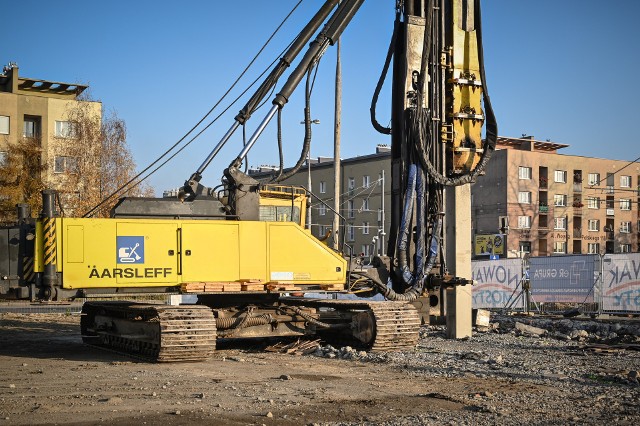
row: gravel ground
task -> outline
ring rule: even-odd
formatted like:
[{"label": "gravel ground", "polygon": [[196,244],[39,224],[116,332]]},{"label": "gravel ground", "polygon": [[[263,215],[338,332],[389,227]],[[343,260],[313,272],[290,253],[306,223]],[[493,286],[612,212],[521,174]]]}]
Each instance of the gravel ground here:
[{"label": "gravel ground", "polygon": [[[264,344],[226,343],[209,362],[180,364],[146,364],[82,345],[77,331],[78,316],[0,314],[0,424],[114,424],[176,425],[180,424],[335,425],[391,425],[598,424],[640,424],[640,386],[637,379],[640,368],[640,323],[632,321],[611,322],[574,319],[505,316],[492,318],[491,328],[463,340],[445,340],[443,326],[424,326],[416,351],[378,354],[323,345],[312,355],[300,356],[263,352]],[[613,349],[596,351],[588,346],[608,342]]]},{"label": "gravel ground", "polygon": [[[469,393],[433,395],[438,398],[465,404],[466,410],[404,417],[377,423],[340,422],[327,424],[380,424],[389,425],[442,424],[463,425],[492,424],[601,424],[605,422],[640,425],[640,390],[638,371],[640,367],[640,323],[631,321],[603,322],[594,320],[500,316],[494,316],[488,332],[476,332],[472,338],[460,340],[446,340],[444,326],[426,326],[422,328],[420,342],[415,353],[399,352],[384,354],[363,353],[347,348],[336,350],[326,345],[313,355],[320,356],[333,356],[367,362],[392,364],[416,380],[427,381],[434,379],[487,379],[487,387],[473,385],[468,387]],[[503,383],[491,387],[494,378]],[[522,384],[529,388],[528,392],[520,392]]]}]

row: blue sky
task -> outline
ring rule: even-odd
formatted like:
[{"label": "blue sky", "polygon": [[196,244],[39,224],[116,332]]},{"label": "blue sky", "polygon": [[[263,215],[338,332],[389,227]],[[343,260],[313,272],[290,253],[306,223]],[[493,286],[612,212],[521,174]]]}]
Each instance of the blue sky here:
[{"label": "blue sky", "polygon": [[[50,1],[25,0],[3,4],[3,32],[4,43],[0,53],[0,63],[17,62],[23,77],[90,84],[93,98],[102,102],[106,111],[114,110],[127,123],[130,147],[140,169],[150,163],[174,143],[214,105],[298,0],[190,1],[175,3],[152,1]],[[537,1],[486,0],[482,3],[487,84],[502,136],[534,135],[537,139],[572,145],[563,153],[632,161],[640,155],[640,144],[632,130],[637,116],[640,88],[636,75],[640,60],[640,50],[635,43],[635,18],[640,15],[640,1],[597,2],[593,0],[541,0]],[[342,37],[343,99],[342,158],[373,153],[377,144],[390,141],[370,128],[369,103],[385,56],[393,24],[395,0],[367,0]],[[183,184],[229,127],[244,102],[238,103],[186,150],[149,180],[157,192]],[[313,126],[312,156],[331,156],[333,147],[333,84],[336,52],[332,47],[321,62],[312,100],[312,117],[321,123]],[[284,48],[322,3],[318,0],[304,0],[229,99],[234,99]],[[282,115],[286,165],[292,165],[298,157],[303,137],[303,90],[297,90]],[[222,171],[242,148],[241,132],[237,132],[206,172],[203,183],[212,186],[218,184]],[[249,165],[278,164],[274,121],[249,155]],[[389,116],[389,85],[379,100],[379,119],[385,123]],[[268,108],[260,109],[246,128],[249,136]]]}]

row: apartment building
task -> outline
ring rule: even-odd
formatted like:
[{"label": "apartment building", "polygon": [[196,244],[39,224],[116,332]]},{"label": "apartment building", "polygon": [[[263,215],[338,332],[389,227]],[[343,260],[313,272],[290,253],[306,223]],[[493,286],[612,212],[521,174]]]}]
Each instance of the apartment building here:
[{"label": "apartment building", "polygon": [[[640,202],[640,164],[631,162],[562,154],[557,152],[569,145],[537,140],[530,136],[519,138],[498,137],[498,145],[484,173],[472,187],[472,226],[475,239],[500,234],[505,245],[502,255],[509,257],[526,253],[536,256],[561,254],[638,252],[639,225],[638,206]],[[479,252],[476,245],[475,255],[480,258],[487,255]]]},{"label": "apartment building", "polygon": [[[344,233],[345,241],[353,250],[354,255],[370,256],[374,254],[385,254],[387,241],[385,231],[390,227],[390,215],[388,206],[391,188],[390,175],[390,148],[385,145],[378,145],[375,154],[365,155],[341,160],[341,192],[339,213],[344,217]],[[311,198],[311,233],[317,237],[322,238],[332,229],[334,198],[334,169],[333,158],[319,157],[309,161],[293,176],[286,181],[287,184],[309,187],[309,175],[311,179],[311,191],[318,198]],[[262,166],[250,170],[249,174],[257,180],[267,180],[275,173],[276,168],[272,166]]]},{"label": "apartment building", "polygon": [[19,68],[14,64],[9,64],[3,68],[0,78],[0,164],[4,164],[7,158],[9,146],[19,144],[27,139],[34,140],[38,143],[41,150],[41,164],[46,165],[43,178],[44,182],[53,189],[66,189],[64,175],[73,169],[76,159],[68,154],[65,149],[76,142],[73,122],[68,117],[69,111],[81,103],[90,116],[100,120],[103,106],[98,102],[80,100],[79,96],[89,87],[81,84],[59,82],[29,78],[19,75]]},{"label": "apartment building", "polygon": [[[569,145],[538,140],[528,136],[520,138],[499,137],[497,147],[483,175],[472,186],[472,234],[470,242],[476,259],[485,259],[493,255],[500,257],[516,257],[529,253],[535,256],[562,254],[592,254],[639,252],[640,220],[638,206],[640,202],[640,164],[627,161],[595,158],[558,153]],[[346,218],[345,238],[357,254],[386,253],[386,232],[390,224],[390,149],[386,146],[378,146],[377,153],[341,160],[342,192],[340,213]],[[312,192],[328,205],[313,199],[311,212],[311,228],[314,235],[321,237],[331,228],[333,215],[329,207],[333,207],[333,159],[320,157],[302,169],[286,183],[307,187],[310,173]],[[250,170],[251,175],[260,180],[273,176],[275,168],[270,165]]]}]

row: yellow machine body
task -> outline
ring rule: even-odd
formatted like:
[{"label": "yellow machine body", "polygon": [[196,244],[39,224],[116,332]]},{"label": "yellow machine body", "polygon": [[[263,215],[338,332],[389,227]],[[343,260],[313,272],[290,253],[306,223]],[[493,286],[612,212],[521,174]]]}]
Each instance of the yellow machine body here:
[{"label": "yellow machine body", "polygon": [[[260,221],[114,218],[107,219],[55,218],[56,270],[62,275],[62,288],[67,289],[159,287],[178,286],[184,283],[203,282],[223,283],[245,281],[268,283],[291,284],[298,286],[313,285],[346,285],[347,261],[304,229],[306,194],[296,187],[268,186],[259,194]],[[43,248],[45,235],[41,221],[37,223],[36,273],[44,270]]]},{"label": "yellow machine body", "polygon": [[[254,280],[302,285],[311,284],[346,284],[346,261],[337,253],[327,247],[295,222],[281,222],[206,220],[99,219],[56,218],[57,269],[62,275],[62,287],[66,289],[125,287],[177,286],[189,282],[231,282]],[[42,257],[38,256],[38,271],[43,271]]]}]

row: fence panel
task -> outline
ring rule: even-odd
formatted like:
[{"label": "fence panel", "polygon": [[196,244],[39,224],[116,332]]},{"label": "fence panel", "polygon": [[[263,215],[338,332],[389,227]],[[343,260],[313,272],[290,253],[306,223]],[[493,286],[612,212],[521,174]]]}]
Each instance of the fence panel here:
[{"label": "fence panel", "polygon": [[627,253],[625,254],[617,254],[605,255],[603,261],[602,305],[603,311],[612,312],[640,312],[640,253]]},{"label": "fence panel", "polygon": [[529,261],[530,267],[529,271],[532,297],[535,302],[592,303],[594,300],[594,287],[597,280],[597,274],[595,267],[598,255],[574,255],[567,256],[532,257]]},{"label": "fence panel", "polygon": [[479,261],[472,261],[472,278],[475,284],[472,288],[473,308],[502,308],[514,301],[513,308],[519,309],[524,307],[524,298],[518,294],[521,289],[518,285],[522,278],[522,261],[519,259],[499,259],[501,260]]}]

